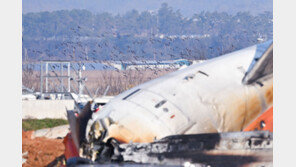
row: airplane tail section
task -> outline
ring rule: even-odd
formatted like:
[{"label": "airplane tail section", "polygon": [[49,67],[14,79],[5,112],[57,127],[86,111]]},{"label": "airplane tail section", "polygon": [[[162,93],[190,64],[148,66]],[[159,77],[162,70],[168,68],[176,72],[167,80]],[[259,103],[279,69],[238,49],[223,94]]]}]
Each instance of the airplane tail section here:
[{"label": "airplane tail section", "polygon": [[273,74],[273,41],[267,41],[267,42],[257,45],[256,53],[255,54],[254,58],[249,67],[242,81],[245,84],[251,84],[259,80],[260,79],[270,76]]}]

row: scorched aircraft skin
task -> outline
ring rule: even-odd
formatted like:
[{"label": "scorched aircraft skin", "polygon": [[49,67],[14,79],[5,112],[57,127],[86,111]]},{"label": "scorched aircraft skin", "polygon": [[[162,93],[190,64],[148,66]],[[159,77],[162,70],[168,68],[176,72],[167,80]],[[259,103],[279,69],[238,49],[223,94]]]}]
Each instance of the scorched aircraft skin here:
[{"label": "scorched aircraft skin", "polygon": [[122,93],[105,105],[101,111],[91,114],[84,132],[86,140],[90,141],[90,133],[105,140],[113,138],[122,143],[137,142],[137,143],[154,141],[170,135],[210,133],[240,131],[247,127],[248,125],[265,111],[273,105],[273,78],[272,73],[273,45],[271,40],[267,42],[253,46],[200,63],[196,64],[142,84]]}]

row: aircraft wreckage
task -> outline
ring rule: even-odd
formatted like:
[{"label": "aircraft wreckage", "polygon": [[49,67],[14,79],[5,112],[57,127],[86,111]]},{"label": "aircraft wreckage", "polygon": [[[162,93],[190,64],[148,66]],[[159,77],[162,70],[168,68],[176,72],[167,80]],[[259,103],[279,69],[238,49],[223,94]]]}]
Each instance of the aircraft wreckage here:
[{"label": "aircraft wreckage", "polygon": [[263,43],[215,58],[168,74],[135,87],[118,95],[98,111],[94,103],[89,102],[77,117],[73,111],[68,111],[68,118],[71,132],[64,139],[66,149],[65,154],[68,166],[97,166],[104,165],[115,166],[119,164],[123,166],[158,166],[162,165],[173,166],[192,165],[199,166],[232,166],[257,165],[272,166],[273,132],[273,50],[273,41]]}]

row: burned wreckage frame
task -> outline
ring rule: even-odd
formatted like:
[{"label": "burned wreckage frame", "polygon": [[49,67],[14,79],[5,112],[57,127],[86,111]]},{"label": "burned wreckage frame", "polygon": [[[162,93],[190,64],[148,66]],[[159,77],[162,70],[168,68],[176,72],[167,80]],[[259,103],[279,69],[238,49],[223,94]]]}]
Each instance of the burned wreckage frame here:
[{"label": "burned wreckage frame", "polygon": [[[66,166],[179,166],[191,164],[198,166],[233,166],[254,165],[272,166],[273,154],[273,50],[273,41],[266,42],[256,45],[197,64],[188,67],[166,75],[135,87],[115,97],[101,110],[97,112],[95,104],[90,101],[76,116],[74,111],[67,111],[71,132],[64,138]],[[179,100],[183,100],[188,99],[182,104],[176,102]]]}]

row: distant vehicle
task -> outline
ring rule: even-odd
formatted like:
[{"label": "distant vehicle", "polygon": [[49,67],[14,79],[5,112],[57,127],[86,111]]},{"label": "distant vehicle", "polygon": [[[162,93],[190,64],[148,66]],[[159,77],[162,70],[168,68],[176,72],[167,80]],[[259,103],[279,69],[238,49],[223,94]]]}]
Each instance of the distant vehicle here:
[{"label": "distant vehicle", "polygon": [[38,98],[33,94],[23,94],[22,96],[22,100],[35,100]]}]

